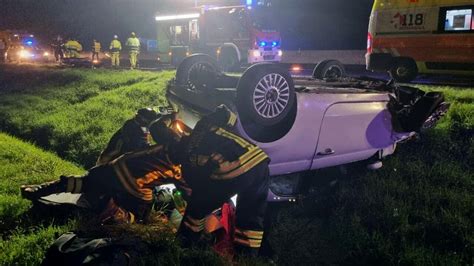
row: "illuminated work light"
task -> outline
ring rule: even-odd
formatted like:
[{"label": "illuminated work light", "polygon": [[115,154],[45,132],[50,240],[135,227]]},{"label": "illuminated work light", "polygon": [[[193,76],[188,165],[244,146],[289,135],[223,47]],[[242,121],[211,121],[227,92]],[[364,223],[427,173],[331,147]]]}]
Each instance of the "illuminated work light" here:
[{"label": "illuminated work light", "polygon": [[193,19],[201,17],[199,13],[191,13],[189,14],[172,15],[162,16],[156,16],[155,19],[157,21],[167,21],[171,20],[188,19]]},{"label": "illuminated work light", "polygon": [[29,51],[25,50],[20,50],[22,51],[18,52],[19,57],[22,58],[26,58],[33,57],[33,56]]}]

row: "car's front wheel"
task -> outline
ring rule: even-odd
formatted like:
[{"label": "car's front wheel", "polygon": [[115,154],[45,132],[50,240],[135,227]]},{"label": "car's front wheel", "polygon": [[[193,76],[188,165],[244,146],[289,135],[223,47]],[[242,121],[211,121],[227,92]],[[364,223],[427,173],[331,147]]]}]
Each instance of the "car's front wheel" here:
[{"label": "car's front wheel", "polygon": [[259,125],[268,126],[276,125],[285,119],[292,109],[295,102],[295,91],[293,81],[287,70],[280,67],[275,64],[267,63],[261,63],[253,66],[247,69],[239,81],[237,89],[237,107],[240,114],[252,120]]}]

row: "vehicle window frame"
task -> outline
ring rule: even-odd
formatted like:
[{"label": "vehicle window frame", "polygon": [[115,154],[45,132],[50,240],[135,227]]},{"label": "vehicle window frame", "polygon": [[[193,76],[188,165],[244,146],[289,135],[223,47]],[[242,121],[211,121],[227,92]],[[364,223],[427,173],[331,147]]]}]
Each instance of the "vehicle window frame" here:
[{"label": "vehicle window frame", "polygon": [[[474,34],[474,5],[464,5],[462,6],[451,6],[441,7],[439,11],[438,26],[438,33],[447,34]],[[445,25],[447,14],[448,11],[455,10],[462,10],[465,9],[470,9],[471,11],[471,28],[467,30],[446,30]]]}]

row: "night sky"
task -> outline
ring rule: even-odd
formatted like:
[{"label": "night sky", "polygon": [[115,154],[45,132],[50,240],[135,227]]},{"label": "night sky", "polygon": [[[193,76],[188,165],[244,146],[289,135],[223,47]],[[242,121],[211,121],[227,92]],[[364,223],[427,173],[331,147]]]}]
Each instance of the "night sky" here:
[{"label": "night sky", "polygon": [[[152,39],[156,37],[156,30],[154,18],[156,12],[166,7],[167,0],[0,0],[0,30],[9,29],[22,29],[27,30],[45,38],[51,38],[58,34],[65,36],[74,36],[84,43],[90,43],[92,38],[96,38],[107,44],[115,33],[124,39],[131,31],[135,31],[140,36]],[[274,0],[275,15],[279,18],[277,25],[282,35],[284,49],[365,49],[368,21],[373,0],[359,0],[355,1],[341,0]],[[180,0],[183,2],[194,3],[190,0]]]}]

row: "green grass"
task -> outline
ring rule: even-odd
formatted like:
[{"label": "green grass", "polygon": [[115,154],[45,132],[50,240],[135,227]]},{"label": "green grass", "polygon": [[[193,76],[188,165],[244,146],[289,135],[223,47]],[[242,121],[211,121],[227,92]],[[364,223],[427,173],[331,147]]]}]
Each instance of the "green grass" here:
[{"label": "green grass", "polygon": [[[421,139],[400,145],[396,154],[385,161],[382,169],[374,172],[360,171],[353,167],[346,177],[334,169],[317,171],[311,178],[318,180],[314,183],[315,193],[301,203],[282,210],[277,216],[270,234],[271,243],[273,248],[279,256],[278,262],[285,265],[298,264],[388,265],[472,265],[474,250],[474,156],[474,93],[472,89],[458,90],[447,87],[423,87],[421,89],[443,91],[452,105],[448,114],[435,129],[429,131],[422,135]],[[323,186],[324,182],[332,181],[335,177],[340,179],[339,183],[333,187]]]},{"label": "green grass", "polygon": [[209,250],[182,249],[175,239],[171,227],[158,221],[150,226],[138,225],[98,228],[95,219],[88,214],[78,219],[76,215],[63,217],[61,214],[49,212],[45,214],[43,209],[36,210],[31,208],[31,203],[19,196],[19,187],[23,184],[34,184],[57,179],[60,174],[83,174],[84,170],[71,163],[62,160],[52,153],[43,151],[35,146],[3,133],[0,133],[0,251],[0,265],[39,265],[44,257],[46,249],[63,233],[73,230],[78,231],[80,236],[87,237],[111,237],[137,239],[142,243],[139,259],[143,265],[177,265],[181,263],[192,265],[223,265],[222,260],[214,253]]},{"label": "green grass", "polygon": [[59,234],[72,228],[71,223],[61,221],[55,222],[50,219],[44,219],[29,212],[31,206],[30,202],[21,198],[19,194],[19,188],[21,184],[38,183],[57,179],[62,173],[80,174],[85,171],[73,164],[62,160],[52,153],[43,151],[37,147],[0,132],[0,240],[0,250],[2,250],[0,258],[0,265],[34,265],[40,263],[46,249]]},{"label": "green grass", "polygon": [[[349,167],[349,174],[343,176],[335,169],[322,170],[312,173],[311,193],[297,204],[272,206],[272,227],[267,231],[268,243],[274,253],[273,260],[280,265],[472,265],[474,250],[474,166],[474,89],[420,86],[421,89],[443,91],[453,106],[436,128],[423,134],[420,139],[399,146],[395,155],[389,157],[381,170],[374,172],[361,171],[355,166]],[[44,255],[44,250],[58,234],[71,229],[92,230],[80,222],[33,216],[29,202],[19,198],[18,186],[24,183],[34,183],[55,179],[61,174],[78,174],[94,163],[96,157],[114,131],[140,107],[163,104],[165,83],[173,76],[173,72],[153,72],[31,68],[5,68],[0,78],[0,130],[20,138],[0,133],[0,250],[0,265],[25,264],[38,264]],[[181,263],[207,265],[224,263],[208,251],[181,249],[165,225],[141,226],[121,228],[108,234],[141,235],[149,249],[143,257],[144,263],[177,264]],[[28,141],[53,152],[45,152],[19,139]],[[260,262],[241,260],[239,264],[250,265]],[[340,181],[334,186],[327,186],[335,177]],[[63,162],[57,155],[74,163]]]},{"label": "green grass", "polygon": [[33,142],[43,148],[56,152],[60,157],[87,167],[92,166],[101,150],[105,145],[112,134],[119,128],[125,120],[131,117],[138,108],[165,104],[164,91],[165,84],[172,76],[173,72],[164,72],[158,73],[135,71],[80,70],[62,70],[52,69],[48,71],[28,67],[27,70],[7,69],[6,74],[0,77],[0,128],[14,135]]}]

